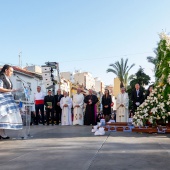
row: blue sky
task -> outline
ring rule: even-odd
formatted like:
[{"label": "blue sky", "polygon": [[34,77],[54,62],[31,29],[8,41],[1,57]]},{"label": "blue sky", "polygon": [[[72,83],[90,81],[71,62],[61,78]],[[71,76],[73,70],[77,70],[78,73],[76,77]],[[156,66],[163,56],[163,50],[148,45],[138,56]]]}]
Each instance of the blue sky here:
[{"label": "blue sky", "polygon": [[22,66],[35,64],[36,65],[44,65],[45,62],[50,61],[60,62],[60,71],[70,71],[79,70],[91,72],[94,77],[99,77],[107,84],[112,84],[115,76],[113,73],[106,73],[106,69],[109,68],[109,64],[119,61],[121,58],[128,59],[129,66],[135,62],[135,66],[130,72],[130,74],[134,74],[139,68],[140,65],[147,74],[153,77],[153,65],[147,62],[146,57],[149,56],[154,56],[153,50],[157,47],[157,42],[160,40],[158,34],[163,30],[170,33],[170,13],[169,9],[170,5],[170,0],[47,0],[0,0],[0,66],[6,63],[18,66],[19,62],[18,54],[22,51]]}]

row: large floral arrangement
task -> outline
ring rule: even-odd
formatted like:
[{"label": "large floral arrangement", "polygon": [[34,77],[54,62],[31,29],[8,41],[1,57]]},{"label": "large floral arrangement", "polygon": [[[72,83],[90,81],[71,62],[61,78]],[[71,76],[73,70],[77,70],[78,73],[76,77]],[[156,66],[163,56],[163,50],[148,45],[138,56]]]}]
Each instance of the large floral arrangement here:
[{"label": "large floral arrangement", "polygon": [[166,35],[164,32],[159,35],[160,37],[160,42],[158,43],[157,54],[157,60],[155,76],[156,77],[156,81],[154,90],[152,92],[142,104],[138,107],[136,112],[133,118],[133,124],[136,126],[144,126],[149,124],[156,125],[158,121],[159,122],[168,123],[170,115],[170,36]]}]

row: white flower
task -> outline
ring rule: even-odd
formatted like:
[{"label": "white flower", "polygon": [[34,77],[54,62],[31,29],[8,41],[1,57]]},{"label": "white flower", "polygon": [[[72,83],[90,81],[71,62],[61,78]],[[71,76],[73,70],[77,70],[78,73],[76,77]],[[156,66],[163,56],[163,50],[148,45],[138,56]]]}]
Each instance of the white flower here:
[{"label": "white flower", "polygon": [[170,68],[170,61],[168,61],[169,66]]},{"label": "white flower", "polygon": [[170,85],[170,75],[168,75],[168,77],[167,81]]},{"label": "white flower", "polygon": [[163,119],[165,119],[165,116],[162,116]]},{"label": "white flower", "polygon": [[140,122],[140,119],[137,119],[137,122]]},{"label": "white flower", "polygon": [[160,103],[159,107],[162,109],[163,109],[165,105],[163,104],[165,103]]},{"label": "white flower", "polygon": [[144,109],[143,111],[145,114],[148,113],[148,109]]},{"label": "white flower", "polygon": [[161,119],[160,118],[158,114],[157,116],[157,120]]},{"label": "white flower", "polygon": [[148,115],[148,113],[145,113],[144,116],[147,117]]},{"label": "white flower", "polygon": [[168,94],[168,98],[170,99],[170,94]]},{"label": "white flower", "polygon": [[166,86],[165,84],[163,87],[163,90],[165,90]]},{"label": "white flower", "polygon": [[166,36],[165,32],[161,32],[159,35],[160,39],[162,40],[166,40],[167,38],[167,34]]},{"label": "white flower", "polygon": [[168,104],[169,106],[170,102],[167,102],[167,106]]},{"label": "white flower", "polygon": [[155,102],[157,99],[155,96],[154,98]]},{"label": "white flower", "polygon": [[150,117],[149,122],[152,123],[153,123],[153,121],[152,117]]},{"label": "white flower", "polygon": [[168,115],[170,115],[170,112],[168,112]]},{"label": "white flower", "polygon": [[151,111],[154,115],[157,111],[157,107],[156,109],[155,107],[151,109]]}]

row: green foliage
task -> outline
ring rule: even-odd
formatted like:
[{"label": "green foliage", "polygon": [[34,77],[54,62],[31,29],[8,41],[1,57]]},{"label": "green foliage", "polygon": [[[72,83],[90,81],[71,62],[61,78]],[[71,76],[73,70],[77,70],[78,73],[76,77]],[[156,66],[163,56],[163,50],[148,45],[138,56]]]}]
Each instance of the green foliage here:
[{"label": "green foliage", "polygon": [[120,62],[118,61],[113,64],[108,65],[112,67],[113,68],[109,68],[108,67],[107,72],[111,72],[115,74],[119,79],[121,83],[121,86],[125,86],[125,87],[127,86],[128,74],[129,70],[136,64],[132,64],[130,67],[126,64],[128,63],[128,59],[127,58],[124,62],[124,60],[122,57]]},{"label": "green foliage", "polygon": [[144,69],[140,67],[139,69],[135,74],[135,76],[133,76],[130,82],[130,86],[133,88],[135,87],[135,83],[136,85],[137,83],[141,85],[141,86],[148,85],[150,80],[150,77],[144,73]]},{"label": "green foliage", "polygon": [[156,125],[157,122],[161,120],[161,122],[166,123],[170,120],[170,36],[166,35],[165,33],[161,33],[160,36],[160,41],[158,44],[156,61],[155,72],[156,79],[155,88],[145,101],[139,106],[135,115],[133,118],[133,124],[137,126],[143,126],[147,124],[145,123],[149,123],[155,125]]}]

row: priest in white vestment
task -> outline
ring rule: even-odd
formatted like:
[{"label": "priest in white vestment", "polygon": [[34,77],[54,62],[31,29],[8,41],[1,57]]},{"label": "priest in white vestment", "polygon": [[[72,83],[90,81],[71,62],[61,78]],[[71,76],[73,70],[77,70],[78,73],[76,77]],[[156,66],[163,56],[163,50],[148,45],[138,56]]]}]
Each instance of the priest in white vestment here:
[{"label": "priest in white vestment", "polygon": [[60,102],[60,106],[62,110],[61,121],[61,125],[72,125],[72,116],[71,112],[72,104],[72,99],[69,97],[67,92],[65,90],[64,92],[64,97],[61,98]]},{"label": "priest in white vestment", "polygon": [[125,92],[125,88],[123,87],[121,88],[121,92],[122,93],[118,94],[116,102],[116,109],[117,107],[116,116],[116,122],[128,122],[129,117],[129,113],[128,109],[129,105],[129,100],[128,93]]},{"label": "priest in white vestment", "polygon": [[76,93],[73,97],[73,110],[74,108],[73,113],[74,114],[73,121],[73,125],[83,125],[84,123],[83,107],[84,105],[84,96],[81,92],[81,89],[79,88],[77,88],[77,95]]}]

